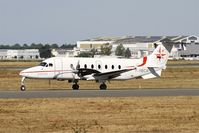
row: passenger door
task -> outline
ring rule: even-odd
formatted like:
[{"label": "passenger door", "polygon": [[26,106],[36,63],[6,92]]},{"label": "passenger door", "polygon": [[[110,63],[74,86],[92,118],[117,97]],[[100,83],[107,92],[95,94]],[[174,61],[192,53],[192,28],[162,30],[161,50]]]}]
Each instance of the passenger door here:
[{"label": "passenger door", "polygon": [[55,65],[54,70],[54,74],[56,78],[62,78],[63,68],[63,66],[62,59],[55,59],[54,62]]}]

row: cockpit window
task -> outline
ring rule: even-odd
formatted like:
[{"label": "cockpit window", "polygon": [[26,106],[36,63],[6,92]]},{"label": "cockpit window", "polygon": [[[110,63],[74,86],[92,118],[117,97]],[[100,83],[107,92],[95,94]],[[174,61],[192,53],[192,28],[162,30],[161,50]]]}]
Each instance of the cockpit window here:
[{"label": "cockpit window", "polygon": [[43,67],[47,65],[47,63],[45,62],[41,62],[39,66],[43,66]]}]

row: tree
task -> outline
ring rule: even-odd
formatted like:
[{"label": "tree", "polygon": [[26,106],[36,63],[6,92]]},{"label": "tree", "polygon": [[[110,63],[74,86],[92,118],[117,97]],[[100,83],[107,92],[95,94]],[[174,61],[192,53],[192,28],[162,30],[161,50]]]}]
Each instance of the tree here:
[{"label": "tree", "polygon": [[90,52],[82,52],[76,57],[91,57],[92,55],[92,53]]},{"label": "tree", "polygon": [[30,47],[26,44],[27,43],[23,44],[22,48],[24,49],[28,49]]},{"label": "tree", "polygon": [[13,46],[8,45],[0,45],[0,49],[9,49]]},{"label": "tree", "polygon": [[72,44],[64,44],[60,46],[60,48],[65,49],[72,49],[78,45]]},{"label": "tree", "polygon": [[35,43],[32,43],[30,46],[31,49],[36,49],[37,48]]},{"label": "tree", "polygon": [[57,49],[59,46],[57,44],[53,44],[52,43],[51,48]]},{"label": "tree", "polygon": [[36,44],[36,49],[41,49],[43,46],[43,44],[39,43],[40,44]]},{"label": "tree", "polygon": [[124,56],[125,54],[125,49],[123,45],[121,44],[117,46],[115,53],[115,55],[120,56]]},{"label": "tree", "polygon": [[108,43],[101,46],[101,55],[110,55],[111,53],[112,45],[111,45]]},{"label": "tree", "polygon": [[12,48],[15,49],[21,49],[21,45],[17,43],[13,45]]},{"label": "tree", "polygon": [[43,47],[39,49],[41,59],[42,58],[48,58],[52,57],[51,49],[49,44],[45,44],[47,45],[41,46]]},{"label": "tree", "polygon": [[95,57],[93,56],[95,55],[98,53],[97,49],[93,48],[92,50],[91,48],[91,57]]},{"label": "tree", "polygon": [[130,58],[131,56],[131,52],[129,48],[128,47],[125,51],[125,56],[126,58]]}]

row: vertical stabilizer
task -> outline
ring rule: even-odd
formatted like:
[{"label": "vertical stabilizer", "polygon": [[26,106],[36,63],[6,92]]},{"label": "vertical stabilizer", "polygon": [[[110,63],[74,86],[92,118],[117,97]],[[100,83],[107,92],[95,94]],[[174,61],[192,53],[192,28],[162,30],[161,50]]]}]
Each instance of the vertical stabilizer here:
[{"label": "vertical stabilizer", "polygon": [[161,68],[165,67],[169,57],[169,55],[173,47],[173,44],[169,43],[164,43],[164,42],[160,44],[159,44],[156,48],[151,55],[148,56],[148,60],[146,66],[149,67],[163,67]]}]

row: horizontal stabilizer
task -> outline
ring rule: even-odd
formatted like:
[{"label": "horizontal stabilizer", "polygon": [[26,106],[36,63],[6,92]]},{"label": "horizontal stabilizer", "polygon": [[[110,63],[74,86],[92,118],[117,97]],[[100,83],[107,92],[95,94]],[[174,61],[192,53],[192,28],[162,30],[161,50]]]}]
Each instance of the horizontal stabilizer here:
[{"label": "horizontal stabilizer", "polygon": [[149,71],[152,73],[142,76],[143,79],[149,79],[154,78],[162,76],[161,75],[162,70],[157,70],[157,71],[153,68],[149,68]]}]

